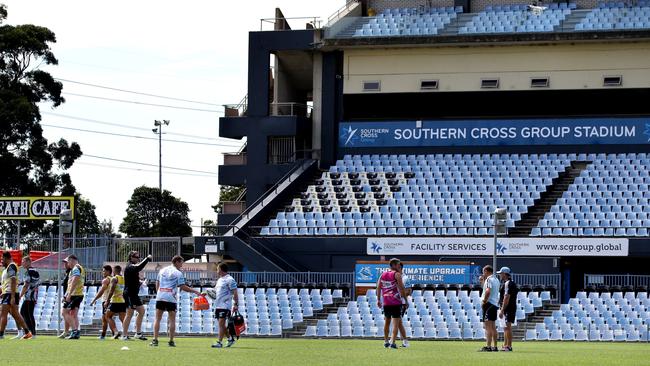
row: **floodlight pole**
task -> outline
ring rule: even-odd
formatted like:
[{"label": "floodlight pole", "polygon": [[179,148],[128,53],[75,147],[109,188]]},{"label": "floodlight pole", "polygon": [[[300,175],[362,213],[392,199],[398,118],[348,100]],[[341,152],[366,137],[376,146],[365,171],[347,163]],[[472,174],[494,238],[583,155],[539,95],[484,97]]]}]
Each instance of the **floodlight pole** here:
[{"label": "floodlight pole", "polygon": [[163,125],[168,126],[170,122],[169,120],[154,120],[154,126],[157,127],[151,130],[156,134],[158,134],[159,146],[159,189],[162,194],[162,133],[163,135],[162,128]]},{"label": "floodlight pole", "polygon": [[497,272],[497,234],[498,226],[497,222],[498,222],[496,213],[495,212],[494,219],[494,239],[493,258],[493,270]]}]

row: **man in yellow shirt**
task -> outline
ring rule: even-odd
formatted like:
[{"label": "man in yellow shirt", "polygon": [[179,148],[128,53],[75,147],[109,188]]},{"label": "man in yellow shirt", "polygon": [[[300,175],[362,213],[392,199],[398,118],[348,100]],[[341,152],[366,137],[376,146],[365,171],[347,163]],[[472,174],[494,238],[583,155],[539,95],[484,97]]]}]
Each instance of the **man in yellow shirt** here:
[{"label": "man in yellow shirt", "polygon": [[121,266],[117,265],[113,267],[113,272],[114,276],[111,279],[111,283],[108,298],[111,304],[105,304],[108,308],[106,315],[106,319],[114,335],[113,339],[119,339],[122,333],[118,331],[113,316],[118,315],[119,319],[123,322],[125,318],[127,309],[124,294],[125,281],[122,275],[122,270]]},{"label": "man in yellow shirt", "polygon": [[0,339],[4,339],[4,332],[6,328],[8,315],[9,313],[13,317],[17,325],[25,332],[21,339],[28,339],[32,338],[32,334],[28,328],[24,320],[20,314],[18,306],[19,302],[18,281],[18,268],[12,260],[10,252],[6,251],[2,255],[2,264],[4,268],[1,279],[1,283],[2,295],[0,299]]},{"label": "man in yellow shirt", "polygon": [[83,300],[85,277],[85,269],[79,264],[78,259],[75,255],[71,255],[66,258],[71,269],[68,284],[67,291],[64,298],[63,312],[71,327],[70,335],[65,338],[68,339],[80,339],[80,332],[78,314],[79,308]]}]

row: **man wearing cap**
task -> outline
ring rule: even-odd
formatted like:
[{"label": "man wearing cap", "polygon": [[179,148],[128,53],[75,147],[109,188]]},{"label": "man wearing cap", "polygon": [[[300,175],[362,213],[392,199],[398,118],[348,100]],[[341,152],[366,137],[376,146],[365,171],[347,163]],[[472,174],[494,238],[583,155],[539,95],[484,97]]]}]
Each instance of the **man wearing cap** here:
[{"label": "man wearing cap", "polygon": [[140,288],[141,284],[139,274],[152,259],[151,254],[141,261],[140,253],[136,251],[131,251],[128,256],[128,262],[124,270],[124,279],[125,283],[124,290],[124,298],[126,302],[127,310],[126,316],[123,323],[122,340],[131,340],[128,333],[130,324],[134,311],[137,311],[136,324],[136,333],[134,338],[143,341],[148,339],[141,333],[142,323],[145,313],[145,309],[139,295]]},{"label": "man wearing cap", "polygon": [[512,279],[512,274],[509,267],[503,267],[497,272],[503,282],[500,291],[501,305],[499,313],[499,318],[505,318],[506,324],[504,330],[504,344],[501,351],[512,352],[512,325],[514,324],[516,317],[516,305],[517,295],[519,291],[518,287]]},{"label": "man wearing cap", "polygon": [[78,312],[84,297],[84,291],[85,277],[86,273],[84,268],[79,264],[78,259],[75,255],[69,255],[67,258],[68,264],[71,269],[68,281],[68,284],[64,298],[63,309],[63,313],[71,328],[70,334],[65,339],[75,340],[80,338],[80,330]]}]

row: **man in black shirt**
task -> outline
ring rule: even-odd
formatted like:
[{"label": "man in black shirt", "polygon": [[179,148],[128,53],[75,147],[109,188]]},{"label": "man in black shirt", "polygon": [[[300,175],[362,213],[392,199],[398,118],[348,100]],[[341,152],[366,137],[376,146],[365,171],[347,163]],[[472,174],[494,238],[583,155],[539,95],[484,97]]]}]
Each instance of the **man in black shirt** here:
[{"label": "man in black shirt", "polygon": [[152,259],[151,255],[147,256],[144,260],[140,261],[140,253],[136,251],[130,251],[128,258],[128,262],[124,271],[124,278],[125,284],[124,291],[124,295],[127,311],[123,324],[122,340],[129,340],[128,331],[134,311],[137,311],[136,324],[136,332],[135,339],[146,340],[141,331],[142,323],[145,313],[145,309],[139,296],[139,292],[141,284],[139,274]]},{"label": "man in black shirt", "polygon": [[516,317],[518,287],[512,279],[511,271],[509,267],[503,267],[496,273],[499,274],[503,283],[500,290],[501,305],[499,313],[499,317],[503,319],[505,317],[506,324],[504,330],[504,345],[501,351],[512,352],[512,325],[515,323]]}]

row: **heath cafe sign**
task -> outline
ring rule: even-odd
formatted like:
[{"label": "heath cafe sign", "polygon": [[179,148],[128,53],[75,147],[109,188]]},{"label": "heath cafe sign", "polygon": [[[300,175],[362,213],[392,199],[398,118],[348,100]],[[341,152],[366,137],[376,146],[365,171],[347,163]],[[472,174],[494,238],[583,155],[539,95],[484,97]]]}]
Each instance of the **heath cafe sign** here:
[{"label": "heath cafe sign", "polygon": [[46,196],[42,197],[0,197],[0,220],[57,220],[61,211],[68,209],[72,211],[74,219],[74,197],[68,196]]}]

